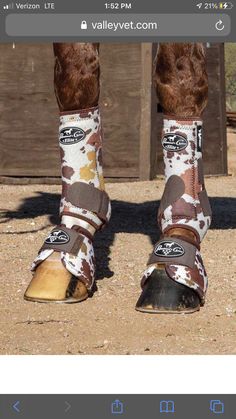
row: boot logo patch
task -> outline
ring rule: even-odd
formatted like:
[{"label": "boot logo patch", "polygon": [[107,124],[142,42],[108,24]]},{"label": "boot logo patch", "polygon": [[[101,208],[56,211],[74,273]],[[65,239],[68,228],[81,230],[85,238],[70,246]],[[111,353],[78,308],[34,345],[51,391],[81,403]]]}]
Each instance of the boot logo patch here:
[{"label": "boot logo patch", "polygon": [[70,237],[69,236],[65,231],[59,229],[57,230],[52,231],[46,239],[45,242],[45,244],[65,244],[69,242],[70,241]]},{"label": "boot logo patch", "polygon": [[157,256],[173,258],[171,257],[179,257],[184,255],[185,253],[184,248],[176,242],[171,240],[164,240],[157,244],[154,250],[154,254]]},{"label": "boot logo patch", "polygon": [[168,133],[167,135],[166,133],[162,139],[162,144],[163,148],[167,151],[171,151],[171,152],[184,150],[187,146],[188,145],[188,141],[186,137],[178,133]]},{"label": "boot logo patch", "polygon": [[59,135],[59,140],[61,144],[66,145],[72,145],[81,141],[86,137],[86,133],[81,128],[73,127],[68,127],[61,129]]}]

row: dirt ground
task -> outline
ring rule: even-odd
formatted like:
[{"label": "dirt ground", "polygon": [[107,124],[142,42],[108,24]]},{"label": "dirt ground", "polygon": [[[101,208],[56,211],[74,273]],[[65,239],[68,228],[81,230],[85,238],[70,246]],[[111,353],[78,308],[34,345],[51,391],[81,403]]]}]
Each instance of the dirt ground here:
[{"label": "dirt ground", "polygon": [[[213,210],[213,223],[202,245],[202,252],[209,278],[209,287],[206,304],[198,313],[187,315],[154,315],[138,313],[133,309],[140,293],[140,279],[150,253],[158,237],[156,222],[156,213],[164,184],[163,180],[136,183],[108,184],[107,191],[112,199],[113,215],[110,224],[102,233],[98,233],[96,241],[97,269],[97,291],[92,298],[80,304],[68,305],[38,304],[23,301],[23,294],[31,276],[29,269],[31,262],[53,224],[57,222],[57,213],[61,187],[40,185],[22,186],[12,186],[0,185],[0,205],[2,216],[0,227],[1,240],[0,245],[0,354],[196,354],[236,354],[236,209],[236,176],[216,178],[207,178],[206,183]],[[235,174],[235,155],[231,151],[236,147],[235,134],[231,133],[229,145],[229,172]]]}]

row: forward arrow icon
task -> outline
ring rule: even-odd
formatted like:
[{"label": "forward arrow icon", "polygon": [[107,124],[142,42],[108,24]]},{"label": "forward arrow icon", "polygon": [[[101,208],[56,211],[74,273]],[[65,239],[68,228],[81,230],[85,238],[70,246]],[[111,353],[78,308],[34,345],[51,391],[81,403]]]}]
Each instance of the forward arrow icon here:
[{"label": "forward arrow icon", "polygon": [[65,404],[66,406],[65,410],[66,414],[71,408],[71,405],[66,401],[65,400]]}]

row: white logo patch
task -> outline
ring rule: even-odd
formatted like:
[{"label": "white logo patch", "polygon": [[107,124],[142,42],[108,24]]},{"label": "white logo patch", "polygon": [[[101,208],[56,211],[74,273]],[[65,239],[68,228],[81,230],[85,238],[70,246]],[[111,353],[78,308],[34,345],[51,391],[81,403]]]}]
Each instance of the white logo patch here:
[{"label": "white logo patch", "polygon": [[167,135],[166,133],[162,139],[162,144],[163,148],[167,151],[171,151],[171,152],[184,150],[187,146],[188,144],[188,140],[184,136],[177,133],[168,133]]},{"label": "white logo patch", "polygon": [[185,253],[184,248],[176,242],[171,240],[164,240],[157,244],[154,250],[154,254],[157,256],[168,257],[170,258],[175,257],[179,257],[184,255]]},{"label": "white logo patch", "polygon": [[60,130],[59,139],[60,143],[64,145],[72,145],[81,141],[86,137],[86,133],[81,128],[73,127],[67,127]]},{"label": "white logo patch", "polygon": [[59,230],[54,230],[54,231],[50,233],[50,235],[46,238],[45,243],[48,244],[64,244],[69,242],[70,241],[70,237],[69,236],[65,231],[61,230],[57,229]]}]

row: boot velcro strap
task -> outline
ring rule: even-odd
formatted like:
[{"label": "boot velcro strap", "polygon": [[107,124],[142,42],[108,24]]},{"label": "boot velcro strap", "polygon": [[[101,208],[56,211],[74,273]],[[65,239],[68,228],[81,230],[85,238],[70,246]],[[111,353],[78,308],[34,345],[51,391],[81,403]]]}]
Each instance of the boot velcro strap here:
[{"label": "boot velcro strap", "polygon": [[39,252],[46,249],[52,249],[59,252],[64,252],[72,254],[77,255],[81,247],[84,240],[84,236],[76,231],[72,229],[67,228],[63,226],[56,226],[51,232],[45,241]]},{"label": "boot velcro strap", "polygon": [[67,191],[66,199],[73,205],[77,207],[85,209],[93,212],[97,214],[100,219],[105,222],[107,221],[107,215],[109,207],[109,197],[107,193],[98,189],[91,185],[81,182],[76,182],[68,188],[68,193]]},{"label": "boot velcro strap", "polygon": [[181,265],[187,266],[191,268],[194,268],[196,252],[196,247],[188,242],[175,237],[173,238],[169,237],[165,237],[156,243],[154,250],[150,257],[148,261],[148,265],[156,263],[161,263]]}]

